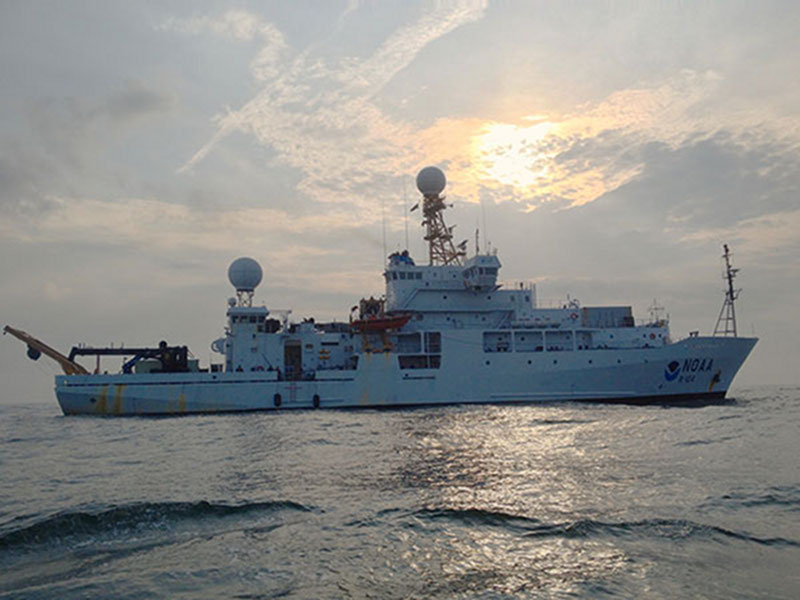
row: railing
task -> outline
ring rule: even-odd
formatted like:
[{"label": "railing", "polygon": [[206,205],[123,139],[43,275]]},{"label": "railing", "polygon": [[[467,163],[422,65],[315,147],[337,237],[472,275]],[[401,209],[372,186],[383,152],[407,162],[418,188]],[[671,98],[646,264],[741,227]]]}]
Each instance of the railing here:
[{"label": "railing", "polygon": [[516,290],[533,291],[535,287],[535,282],[531,280],[509,280],[497,282],[502,286],[502,289],[509,290]]},{"label": "railing", "polygon": [[572,299],[537,299],[536,308],[579,309],[580,305],[576,300]]}]

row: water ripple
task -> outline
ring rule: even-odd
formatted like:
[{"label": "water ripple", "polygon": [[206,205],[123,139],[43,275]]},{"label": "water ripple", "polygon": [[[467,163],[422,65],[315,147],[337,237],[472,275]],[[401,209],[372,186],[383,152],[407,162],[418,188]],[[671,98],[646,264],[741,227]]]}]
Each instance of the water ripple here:
[{"label": "water ripple", "polygon": [[11,530],[0,536],[0,549],[12,549],[21,545],[57,543],[63,539],[78,536],[95,536],[107,533],[119,534],[126,530],[168,529],[179,522],[191,521],[283,511],[296,511],[311,512],[312,508],[290,501],[258,502],[236,505],[198,501],[187,502],[140,503],[114,507],[98,511],[67,511],[46,517],[26,526]]},{"label": "water ripple", "polygon": [[636,521],[608,522],[589,519],[582,519],[557,523],[547,523],[531,518],[494,511],[475,509],[458,510],[448,509],[431,510],[425,509],[416,513],[420,518],[433,520],[446,519],[470,526],[479,526],[502,527],[509,530],[524,531],[524,537],[547,537],[586,538],[606,535],[615,537],[634,536],[645,538],[660,538],[672,540],[683,540],[691,538],[727,538],[770,546],[800,547],[800,541],[779,537],[759,537],[748,533],[729,530],[722,527],[680,519],[648,519]]}]

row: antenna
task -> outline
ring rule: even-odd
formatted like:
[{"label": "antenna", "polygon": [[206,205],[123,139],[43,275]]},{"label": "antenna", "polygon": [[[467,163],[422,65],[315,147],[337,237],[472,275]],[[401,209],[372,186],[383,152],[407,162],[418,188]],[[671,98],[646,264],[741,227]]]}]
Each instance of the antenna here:
[{"label": "antenna", "polygon": [[736,276],[739,270],[731,266],[731,259],[732,255],[727,244],[723,244],[724,251],[723,256],[725,263],[725,271],[723,278],[727,283],[726,293],[724,302],[718,317],[714,332],[714,336],[728,336],[737,337],[737,330],[735,310],[735,301],[739,295],[742,289],[734,289],[733,284],[733,280]]},{"label": "antenna", "polygon": [[403,185],[403,197],[404,217],[405,239],[405,250],[409,250],[409,243],[408,220],[408,211],[406,191],[406,176],[404,173],[402,177]]},{"label": "antenna", "polygon": [[445,197],[441,195],[446,185],[446,179],[444,173],[436,167],[425,167],[418,173],[416,182],[419,190],[423,195],[422,207],[423,219],[422,225],[426,227],[426,233],[424,238],[429,244],[429,265],[447,265],[453,263],[461,266],[461,258],[466,255],[463,241],[456,250],[452,240],[452,231],[454,226],[448,227],[444,221],[442,213],[448,206],[445,202]]},{"label": "antenna", "polygon": [[383,196],[381,197],[382,221],[382,261],[381,266],[385,266],[387,254],[386,249],[386,229],[385,206],[385,200]]},{"label": "antenna", "polygon": [[247,257],[242,257],[233,261],[229,267],[228,272],[228,277],[230,282],[236,290],[236,299],[231,299],[228,304],[232,307],[236,305],[249,307],[252,306],[252,301],[255,289],[262,280],[263,272],[258,262],[251,258]]},{"label": "antenna", "polygon": [[483,196],[480,199],[480,205],[482,217],[482,222],[484,234],[484,246],[489,247],[487,239],[487,233],[486,216],[484,203]]},{"label": "antenna", "polygon": [[658,301],[654,298],[652,303],[648,309],[650,316],[650,324],[658,324],[663,320],[662,315],[665,309],[664,306],[659,305]]}]

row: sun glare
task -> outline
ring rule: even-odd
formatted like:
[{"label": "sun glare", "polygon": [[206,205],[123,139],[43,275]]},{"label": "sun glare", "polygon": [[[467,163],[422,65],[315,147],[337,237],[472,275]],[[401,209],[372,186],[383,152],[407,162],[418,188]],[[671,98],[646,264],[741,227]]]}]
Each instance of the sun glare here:
[{"label": "sun glare", "polygon": [[550,134],[554,132],[555,124],[547,121],[543,121],[527,126],[520,126],[512,124],[495,122],[486,124],[480,134],[473,138],[473,149],[476,163],[480,165],[486,176],[504,185],[508,185],[520,191],[527,191],[542,183],[547,174],[547,160],[550,156],[543,147],[542,141]]}]

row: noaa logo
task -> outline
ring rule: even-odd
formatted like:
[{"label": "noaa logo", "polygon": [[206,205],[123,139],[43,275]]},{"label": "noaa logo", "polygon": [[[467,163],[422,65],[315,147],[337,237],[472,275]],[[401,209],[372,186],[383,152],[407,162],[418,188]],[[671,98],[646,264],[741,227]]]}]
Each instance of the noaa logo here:
[{"label": "noaa logo", "polygon": [[694,381],[697,373],[707,372],[711,370],[714,362],[712,358],[708,357],[704,358],[686,358],[682,364],[676,360],[671,361],[666,367],[664,373],[665,379],[670,382],[677,380],[680,382],[690,383]]},{"label": "noaa logo", "polygon": [[678,361],[671,361],[667,366],[664,373],[665,379],[668,381],[674,381],[679,375],[681,371],[680,364]]}]

